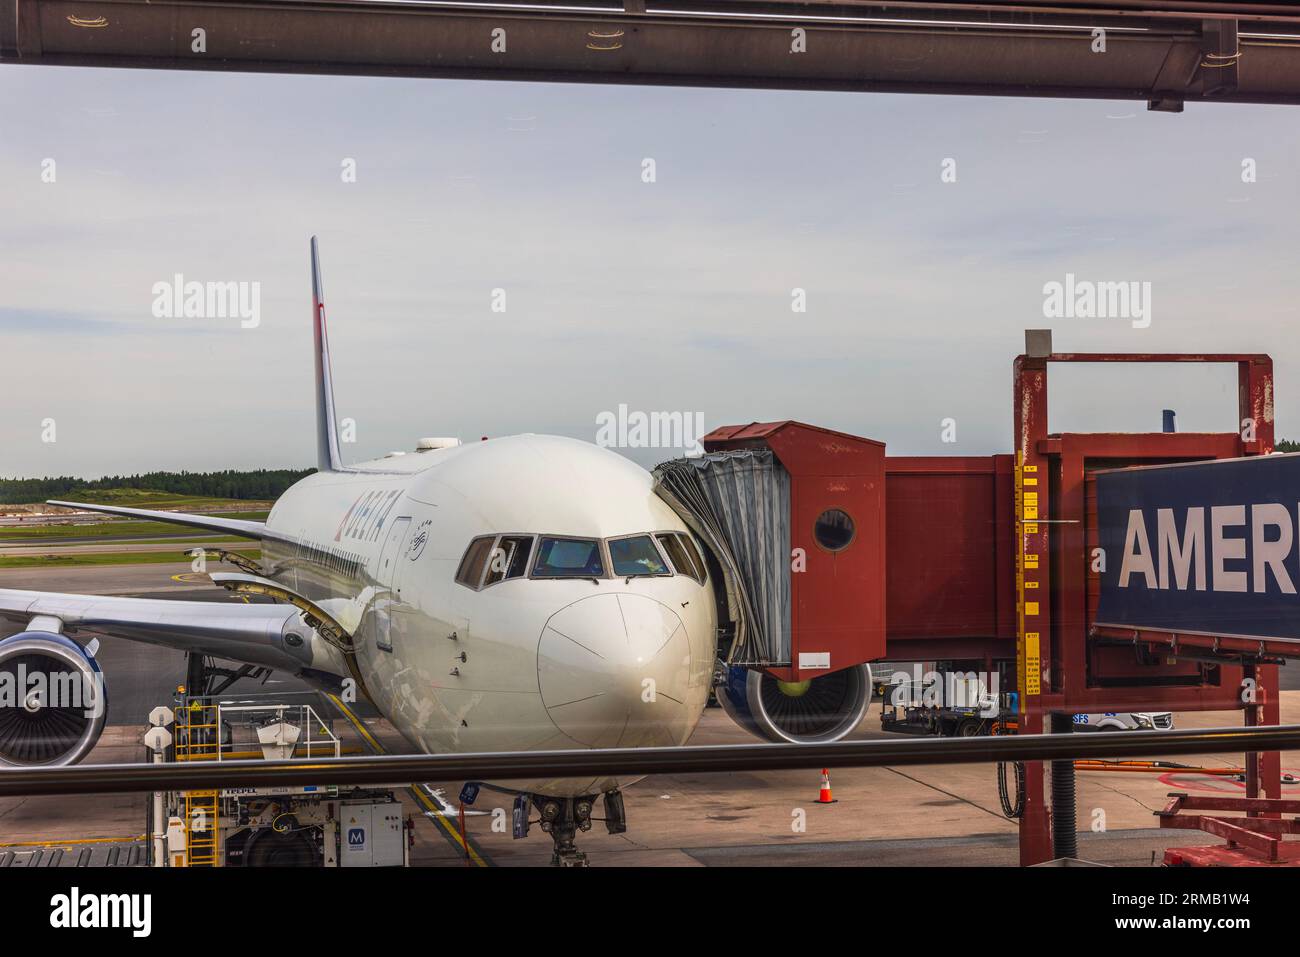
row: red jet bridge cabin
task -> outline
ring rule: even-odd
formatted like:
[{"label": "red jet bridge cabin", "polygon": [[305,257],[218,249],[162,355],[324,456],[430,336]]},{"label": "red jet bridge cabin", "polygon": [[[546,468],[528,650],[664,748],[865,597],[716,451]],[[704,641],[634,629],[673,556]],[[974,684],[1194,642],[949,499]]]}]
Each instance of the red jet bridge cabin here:
[{"label": "red jet bridge cabin", "polygon": [[790,476],[791,660],[787,663],[773,663],[764,670],[782,682],[797,683],[881,657],[885,650],[885,449],[883,443],[792,421],[720,427],[701,440],[707,452],[761,448],[770,449]]},{"label": "red jet bridge cabin", "polygon": [[883,443],[790,421],[721,427],[703,438],[705,455],[663,463],[655,469],[656,488],[708,546],[723,639],[726,680],[718,690],[719,702],[740,725],[769,740],[802,743],[836,741],[860,725],[872,697],[870,662],[885,652],[885,460]]}]

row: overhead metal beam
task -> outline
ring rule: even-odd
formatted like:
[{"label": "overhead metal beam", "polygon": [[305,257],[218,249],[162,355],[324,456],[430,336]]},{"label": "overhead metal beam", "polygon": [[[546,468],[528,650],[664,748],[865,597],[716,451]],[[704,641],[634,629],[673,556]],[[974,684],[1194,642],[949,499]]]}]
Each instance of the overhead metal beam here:
[{"label": "overhead metal beam", "polygon": [[1300,104],[1300,9],[1285,4],[1134,0],[985,3],[876,3],[859,0],[533,0],[529,2],[369,2],[363,0],[0,0],[0,63],[205,70],[836,90],[1136,99],[1174,110],[1186,100]]},{"label": "overhead metal beam", "polygon": [[249,760],[200,763],[82,765],[69,767],[0,769],[0,796],[109,793],[320,784],[351,785],[402,784],[427,781],[495,781],[541,777],[585,777],[617,774],[694,773],[1102,758],[1162,755],[1259,752],[1300,747],[1300,726],[1289,726],[1134,732],[1122,734],[1061,734],[960,738],[914,738],[811,745],[782,744],[470,754],[359,757],[318,760],[261,761]]}]

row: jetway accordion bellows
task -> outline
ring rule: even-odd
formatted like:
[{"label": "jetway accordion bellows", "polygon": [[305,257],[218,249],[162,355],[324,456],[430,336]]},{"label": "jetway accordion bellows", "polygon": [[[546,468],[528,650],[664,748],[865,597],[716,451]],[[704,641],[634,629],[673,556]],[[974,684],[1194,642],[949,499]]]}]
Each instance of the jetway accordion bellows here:
[{"label": "jetway accordion bellows", "polygon": [[790,508],[790,475],[769,449],[747,449],[716,452],[665,462],[654,469],[656,491],[706,543],[723,568],[731,616],[738,626],[729,661],[734,664],[783,665],[791,661],[791,590],[789,568],[791,549]]}]

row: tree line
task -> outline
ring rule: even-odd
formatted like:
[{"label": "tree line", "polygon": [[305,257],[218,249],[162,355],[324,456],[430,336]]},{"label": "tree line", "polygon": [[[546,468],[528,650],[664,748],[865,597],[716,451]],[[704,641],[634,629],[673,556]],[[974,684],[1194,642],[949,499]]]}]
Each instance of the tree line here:
[{"label": "tree line", "polygon": [[[86,479],[69,476],[30,478],[0,479],[0,504],[21,504],[74,496],[77,491],[128,488],[192,496],[248,500],[276,500],[287,488],[316,469],[260,469],[256,470],[225,470],[210,472],[174,472],[162,471],[140,474],[107,476],[97,479]],[[1300,441],[1281,439],[1274,445],[1278,452],[1300,451]]]},{"label": "tree line", "polygon": [[289,487],[315,469],[260,469],[247,471],[227,470],[208,472],[153,472],[141,474],[105,476],[97,479],[86,479],[69,476],[38,478],[0,479],[0,503],[11,504],[38,502],[53,498],[66,498],[78,492],[125,488],[192,496],[250,500],[275,500]]}]

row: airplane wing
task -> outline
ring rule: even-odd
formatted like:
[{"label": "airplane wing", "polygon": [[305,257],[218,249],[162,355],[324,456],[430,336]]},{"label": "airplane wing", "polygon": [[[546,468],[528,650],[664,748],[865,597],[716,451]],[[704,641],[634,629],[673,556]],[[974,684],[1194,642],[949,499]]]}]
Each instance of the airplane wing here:
[{"label": "airplane wing", "polygon": [[[312,665],[311,629],[301,622],[298,609],[284,604],[254,604],[84,595],[0,588],[0,618],[26,626],[26,634],[114,636],[298,673]],[[5,650],[0,646],[0,665]]]},{"label": "airplane wing", "polygon": [[146,520],[166,522],[260,540],[271,536],[263,522],[225,518],[207,515],[73,502],[48,499],[45,504],[126,516]]},{"label": "airplane wing", "polygon": [[106,722],[105,677],[97,660],[98,636],[112,636],[265,667],[299,675],[327,686],[336,684],[349,668],[337,649],[324,643],[294,606],[149,599],[0,589],[0,618],[21,624],[22,630],[0,641],[0,675],[38,683],[20,708],[5,708],[0,716],[0,775],[4,767],[42,765],[60,766],[78,762],[91,752]]}]

